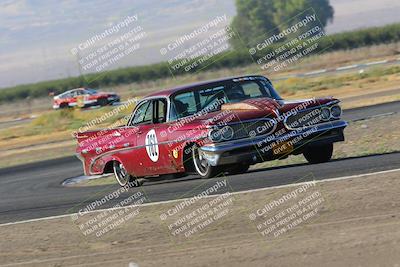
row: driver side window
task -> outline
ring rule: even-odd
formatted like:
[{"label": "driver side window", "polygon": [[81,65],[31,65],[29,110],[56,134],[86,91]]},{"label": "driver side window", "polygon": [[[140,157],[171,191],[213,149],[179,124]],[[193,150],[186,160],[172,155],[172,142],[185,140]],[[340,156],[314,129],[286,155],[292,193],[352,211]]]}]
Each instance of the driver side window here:
[{"label": "driver side window", "polygon": [[72,91],[70,94],[72,98],[74,98],[78,96],[77,91]]},{"label": "driver side window", "polygon": [[147,101],[143,103],[137,108],[133,118],[130,125],[134,125],[150,123],[152,122],[152,108],[151,101]]},{"label": "driver side window", "polygon": [[166,117],[167,105],[166,100],[162,99],[156,99],[158,100],[154,100],[153,104],[154,116],[154,122],[155,124],[162,123],[166,122]]}]

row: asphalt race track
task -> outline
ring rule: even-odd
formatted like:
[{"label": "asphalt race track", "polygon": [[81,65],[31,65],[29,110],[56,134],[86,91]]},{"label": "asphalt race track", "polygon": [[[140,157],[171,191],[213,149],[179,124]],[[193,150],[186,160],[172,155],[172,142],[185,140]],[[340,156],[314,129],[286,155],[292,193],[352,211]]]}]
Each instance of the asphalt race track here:
[{"label": "asphalt race track", "polygon": [[[0,223],[4,223],[70,213],[84,207],[88,203],[118,189],[118,185],[89,187],[64,187],[60,185],[65,179],[82,175],[82,169],[80,161],[74,157],[69,157],[9,168],[0,169]],[[129,196],[134,192],[140,190],[144,192],[149,202],[154,202],[189,197],[197,194],[220,180],[227,179],[231,191],[240,191],[289,184],[301,181],[314,180],[321,180],[331,178],[400,168],[400,153],[389,154],[336,160],[327,163],[312,165],[307,164],[291,165],[275,168],[261,169],[240,175],[204,180],[191,176],[178,179],[146,183],[143,187],[134,189],[124,195]],[[351,121],[393,112],[400,110],[400,101],[368,107],[346,110],[344,114],[344,119]],[[109,201],[103,208],[113,206],[117,202]]]}]

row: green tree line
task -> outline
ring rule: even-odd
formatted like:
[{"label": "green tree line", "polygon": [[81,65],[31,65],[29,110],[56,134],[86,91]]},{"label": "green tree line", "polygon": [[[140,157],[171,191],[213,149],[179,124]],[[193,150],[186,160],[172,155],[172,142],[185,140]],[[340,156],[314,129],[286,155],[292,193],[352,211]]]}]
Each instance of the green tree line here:
[{"label": "green tree line", "polygon": [[230,25],[240,34],[240,41],[236,38],[230,40],[232,46],[236,49],[240,49],[242,46],[242,42],[249,44],[254,40],[256,40],[261,36],[265,35],[265,33],[269,33],[269,35],[276,34],[288,27],[290,22],[291,26],[296,23],[302,17],[298,15],[312,8],[312,13],[315,13],[322,27],[326,26],[328,22],[333,20],[334,11],[328,0],[236,0],[236,4],[237,14]]}]

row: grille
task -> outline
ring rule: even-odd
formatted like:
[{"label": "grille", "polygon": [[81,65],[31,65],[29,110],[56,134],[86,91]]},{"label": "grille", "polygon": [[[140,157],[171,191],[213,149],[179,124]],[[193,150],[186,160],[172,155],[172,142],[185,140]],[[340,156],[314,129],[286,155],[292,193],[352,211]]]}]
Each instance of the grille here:
[{"label": "grille", "polygon": [[324,122],[321,117],[321,108],[316,108],[309,110],[301,111],[294,115],[292,115],[286,118],[285,122],[285,126],[289,129],[296,129],[300,128],[313,126],[321,123]]},{"label": "grille", "polygon": [[233,140],[234,139],[239,139],[258,136],[265,135],[271,133],[276,127],[274,120],[270,119],[262,119],[264,120],[250,121],[245,121],[240,123],[232,124],[228,125],[233,128],[234,132]]}]

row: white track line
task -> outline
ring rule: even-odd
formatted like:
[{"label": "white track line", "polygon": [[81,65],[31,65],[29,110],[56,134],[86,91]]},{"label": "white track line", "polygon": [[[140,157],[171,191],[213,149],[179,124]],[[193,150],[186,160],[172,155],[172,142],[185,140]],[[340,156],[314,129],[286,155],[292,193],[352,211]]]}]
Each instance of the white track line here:
[{"label": "white track line", "polygon": [[[338,181],[363,177],[389,173],[396,172],[400,171],[400,168],[388,170],[369,173],[355,175],[349,176],[345,176],[320,180],[309,181],[305,182],[288,184],[284,185],[269,187],[248,190],[235,192],[230,193],[233,195],[243,194],[255,192],[264,191],[283,188],[300,186],[311,182],[320,183]],[[68,217],[72,215],[78,213],[73,213],[69,214],[66,214],[33,219],[7,223],[1,224],[0,223],[0,227],[5,226],[35,222],[40,221],[50,220]],[[141,207],[172,203],[185,201],[191,198],[184,198],[182,199],[178,199],[165,201],[146,203],[139,205]],[[102,212],[109,210],[114,210],[123,209],[129,207],[133,207],[136,205],[129,205],[124,207],[116,208],[112,208],[102,209],[86,212],[85,214],[93,213]],[[202,198],[210,198],[217,197],[220,195],[216,194],[217,195],[208,195]]]},{"label": "white track line", "polygon": [[306,76],[311,75],[319,74],[327,72],[327,69],[321,69],[323,70],[318,70],[306,73],[303,75],[308,75]]},{"label": "white track line", "polygon": [[345,70],[356,68],[362,66],[360,65],[349,65],[351,66],[347,66],[336,68],[336,71],[340,71]]},{"label": "white track line", "polygon": [[368,66],[381,64],[385,64],[389,62],[388,60],[381,60],[383,61],[378,61],[366,63],[365,65]]}]

